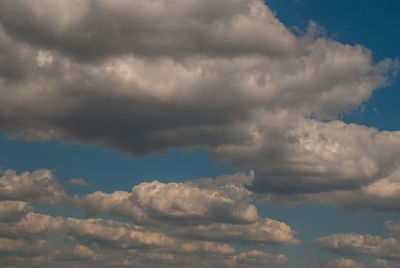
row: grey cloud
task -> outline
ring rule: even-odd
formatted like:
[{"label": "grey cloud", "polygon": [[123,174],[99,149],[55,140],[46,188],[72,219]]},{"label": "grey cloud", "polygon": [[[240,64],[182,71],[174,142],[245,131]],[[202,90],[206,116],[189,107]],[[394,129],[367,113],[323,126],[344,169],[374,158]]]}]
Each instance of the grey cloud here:
[{"label": "grey cloud", "polygon": [[185,255],[175,254],[157,250],[153,251],[149,251],[129,250],[126,257],[123,261],[117,262],[122,266],[133,267],[148,267],[148,265],[157,265],[157,267],[202,267],[244,268],[257,267],[287,267],[282,265],[287,263],[287,257],[283,255],[274,255],[265,252],[254,250],[227,257],[226,256],[222,257],[218,255],[209,255],[205,258],[201,256],[194,256],[189,259]]},{"label": "grey cloud", "polygon": [[31,202],[35,202],[52,205],[58,205],[66,201],[67,197],[62,186],[57,181],[51,171],[46,169],[43,169],[32,172],[24,172],[20,174],[16,174],[16,172],[12,170],[5,170],[0,178],[0,199],[5,200],[17,200]]},{"label": "grey cloud", "polygon": [[68,183],[72,185],[84,186],[88,187],[92,187],[93,185],[89,183],[82,178],[72,178],[68,180]]},{"label": "grey cloud", "polygon": [[400,238],[400,222],[389,221],[385,221],[387,222],[384,222],[384,227],[385,229],[389,234],[398,238]]},{"label": "grey cloud", "polygon": [[376,259],[373,263],[367,264],[359,262],[349,259],[342,258],[340,259],[333,259],[321,261],[319,264],[312,266],[314,268],[395,268],[400,267],[400,263],[392,262],[381,259]]},{"label": "grey cloud", "polygon": [[27,202],[17,201],[0,201],[0,224],[4,222],[15,222],[21,219],[21,217],[25,215],[29,212],[33,212],[33,207],[28,204]]},{"label": "grey cloud", "polygon": [[314,241],[315,245],[322,249],[330,251],[336,253],[347,255],[357,255],[362,254],[384,258],[400,259],[400,242],[394,238],[383,238],[379,236],[374,236],[369,234],[363,235],[352,233],[345,233],[341,234],[336,234],[324,237],[319,238]]},{"label": "grey cloud", "polygon": [[92,219],[82,220],[84,219],[67,218],[66,222],[67,230],[70,232],[72,236],[79,240],[94,242],[101,242],[102,244],[118,248],[147,247],[165,247],[173,245],[174,239],[164,234],[155,232],[146,231],[145,229],[143,232],[141,227],[132,225],[127,223],[121,223],[110,220]]},{"label": "grey cloud", "polygon": [[231,242],[241,244],[247,244],[261,246],[297,244],[301,242],[293,237],[296,233],[290,226],[282,222],[265,218],[259,218],[258,222],[247,224],[239,224],[235,225],[231,224],[227,224],[215,223],[207,225],[199,225],[188,227],[181,227],[174,230],[178,235],[192,239],[209,240]]},{"label": "grey cloud", "polygon": [[109,194],[97,192],[75,199],[76,205],[89,215],[106,214],[129,219],[138,224],[152,226],[165,232],[185,239],[226,242],[240,244],[247,244],[259,246],[296,244],[300,242],[295,237],[296,232],[288,225],[282,222],[260,217],[255,206],[251,204],[253,196],[249,191],[245,189],[243,184],[253,181],[253,173],[247,176],[240,173],[232,175],[227,175],[211,179],[202,179],[195,181],[183,183],[171,183],[165,184],[157,181],[142,183],[134,187],[131,193],[118,191]]},{"label": "grey cloud", "polygon": [[263,9],[261,1],[239,0],[230,1],[224,0],[216,2],[211,0],[201,1],[192,0],[154,1],[109,1],[105,0],[93,1],[70,1],[64,0],[55,2],[51,1],[39,2],[33,0],[24,2],[14,1],[2,1],[0,5],[1,22],[9,34],[18,39],[43,47],[54,49],[83,60],[101,58],[113,55],[119,55],[131,53],[141,56],[170,56],[174,57],[199,55],[226,56],[235,56],[243,54],[279,55],[296,52],[296,38],[275,17],[271,11]]},{"label": "grey cloud", "polygon": [[[268,192],[284,194],[322,192],[344,189],[352,190],[367,185],[392,174],[399,165],[398,160],[400,136],[400,132],[380,132],[376,129],[352,124],[348,125],[340,121],[320,122],[315,120],[303,119],[294,123],[283,131],[271,131],[271,121],[263,122],[264,128],[258,129],[259,140],[251,144],[240,146],[221,146],[216,153],[222,157],[231,158],[235,165],[255,169],[255,177],[251,190],[258,192]],[[282,123],[278,120],[276,127],[283,127]],[[281,119],[291,120],[285,117]]]},{"label": "grey cloud", "polygon": [[254,250],[247,252],[239,254],[239,255],[234,257],[234,261],[236,265],[233,267],[241,267],[245,268],[249,267],[273,267],[276,265],[281,265],[287,263],[288,259],[285,255],[280,255],[276,256],[265,252]]},{"label": "grey cloud", "polygon": [[339,190],[322,193],[298,194],[287,196],[281,196],[274,194],[270,194],[262,198],[265,202],[277,204],[296,205],[298,204],[312,201],[323,205],[339,207],[351,211],[371,211],[375,212],[396,211],[400,209],[399,201],[400,184],[399,180],[400,170],[398,167],[386,177],[383,177],[372,181],[357,189],[347,190]]},{"label": "grey cloud", "polygon": [[0,223],[0,235],[8,237],[31,237],[37,235],[45,236],[51,234],[62,232],[65,228],[65,221],[63,217],[53,217],[48,215],[29,212],[25,216],[21,217],[19,221],[13,222]]},{"label": "grey cloud", "polygon": [[228,255],[234,253],[235,249],[226,244],[204,241],[190,241],[180,240],[160,232],[146,230],[145,228],[126,223],[122,223],[110,220],[94,219],[81,220],[72,218],[67,218],[66,223],[67,229],[73,237],[79,241],[87,242],[98,242],[105,246],[123,249],[138,248],[146,249],[147,248],[162,248],[178,252],[189,254],[217,254]]},{"label": "grey cloud", "polygon": [[340,114],[358,106],[370,97],[374,90],[387,84],[387,76],[393,65],[391,59],[374,64],[368,50],[359,45],[350,46],[316,35],[312,24],[308,33],[303,36],[294,36],[261,1],[217,1],[174,0],[173,4],[162,1],[89,1],[48,1],[39,5],[34,1],[2,1],[0,5],[1,29],[0,42],[10,53],[4,56],[10,63],[12,74],[3,71],[0,81],[0,130],[15,139],[42,140],[57,138],[67,142],[93,143],[112,147],[137,155],[177,148],[191,149],[200,147],[214,154],[217,161],[227,161],[235,167],[254,169],[256,178],[251,189],[256,192],[268,192],[287,195],[359,189],[391,174],[398,165],[400,150],[398,132],[383,132],[337,121],[323,122],[318,120],[335,118]]}]

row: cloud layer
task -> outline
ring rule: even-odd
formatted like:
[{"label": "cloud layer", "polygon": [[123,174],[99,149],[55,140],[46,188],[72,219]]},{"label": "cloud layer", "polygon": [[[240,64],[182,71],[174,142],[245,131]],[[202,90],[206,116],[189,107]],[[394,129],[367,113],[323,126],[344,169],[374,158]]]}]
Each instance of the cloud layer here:
[{"label": "cloud layer", "polygon": [[[152,264],[161,267],[203,267],[207,265],[213,267],[257,267],[261,265],[283,266],[288,260],[285,255],[273,255],[264,251],[266,247],[291,245],[301,243],[295,237],[296,233],[288,224],[259,216],[256,208],[251,203],[253,197],[251,192],[242,185],[254,179],[254,174],[246,175],[241,173],[222,176],[215,179],[203,179],[181,183],[161,183],[157,181],[142,183],[133,187],[131,192],[119,192],[109,193],[97,192],[72,198],[67,195],[50,170],[43,169],[32,172],[24,172],[18,175],[15,171],[6,170],[1,178],[4,188],[0,205],[0,264],[21,267],[28,265],[41,267],[52,266],[71,267],[78,264],[102,267],[147,267]],[[33,205],[39,203],[54,206],[70,204],[83,210],[90,218],[81,218],[57,216],[34,212]],[[238,248],[252,249],[247,252],[238,252]],[[38,185],[42,188],[42,192],[37,190]],[[110,216],[116,219],[102,219]],[[95,218],[96,214],[104,216]]]}]

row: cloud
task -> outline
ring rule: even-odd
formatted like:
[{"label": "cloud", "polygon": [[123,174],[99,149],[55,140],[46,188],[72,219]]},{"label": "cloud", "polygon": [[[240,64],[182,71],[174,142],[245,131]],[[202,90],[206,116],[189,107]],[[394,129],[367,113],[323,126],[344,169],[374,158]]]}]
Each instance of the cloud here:
[{"label": "cloud", "polygon": [[399,195],[400,180],[399,182],[400,169],[396,168],[394,171],[390,171],[388,176],[383,175],[382,178],[369,182],[359,188],[343,190],[337,190],[329,192],[320,193],[298,194],[281,196],[274,194],[269,194],[263,197],[263,201],[270,203],[294,205],[312,201],[323,205],[339,207],[351,211],[371,211],[375,212],[392,211],[397,211],[400,209],[399,202],[400,202]]},{"label": "cloud", "polygon": [[336,121],[327,122],[320,119],[334,119],[340,114],[357,107],[367,100],[376,89],[387,85],[389,72],[393,64],[391,60],[374,63],[368,50],[359,45],[345,45],[317,34],[315,24],[311,23],[307,34],[296,36],[282,24],[261,0],[207,1],[187,0],[125,1],[48,1],[40,6],[31,0],[20,2],[3,0],[0,4],[0,38],[3,48],[1,68],[0,131],[15,139],[46,140],[57,138],[66,142],[93,143],[112,147],[136,155],[178,149],[202,148],[214,154],[216,160],[230,163],[234,167],[253,169],[255,173],[254,185],[249,188],[255,192],[289,195],[359,189],[390,175],[399,164],[400,142],[399,132],[386,132]]},{"label": "cloud", "polygon": [[[282,118],[267,120],[259,131],[260,138],[259,142],[244,146],[236,146],[220,147],[218,153],[223,157],[233,159],[235,166],[255,168],[255,180],[251,188],[255,192],[269,192],[284,195],[300,193],[310,193],[327,192],[335,190],[354,190],[390,175],[395,171],[399,164],[396,159],[399,152],[400,132],[380,132],[373,128],[344,123],[339,121],[319,122],[315,120],[305,119],[298,121],[292,121],[286,116]],[[272,124],[277,128],[283,128],[284,132],[280,130],[272,131]],[[283,126],[286,124],[293,125],[288,127]],[[285,121],[290,123],[282,123],[281,119]]]},{"label": "cloud", "polygon": [[243,182],[252,180],[245,175],[239,173],[231,176],[223,176],[214,182],[210,180],[202,180],[198,182],[172,183],[163,183],[156,181],[142,183],[133,187],[131,193],[127,192],[117,191],[110,194],[100,192],[96,192],[76,199],[77,206],[84,210],[89,215],[94,215],[103,213],[128,218],[140,223],[156,221],[168,222],[168,221],[180,224],[193,224],[218,222],[235,223],[251,223],[256,221],[258,217],[257,210],[254,205],[250,204],[253,195],[241,185],[236,182],[242,180]]},{"label": "cloud", "polygon": [[345,233],[341,234],[336,234],[324,237],[319,238],[313,243],[320,248],[326,250],[336,253],[347,255],[357,255],[362,254],[366,255],[379,257],[383,258],[387,258],[400,259],[400,242],[394,238],[383,238],[379,236],[374,236],[369,234],[363,235],[352,233]]},{"label": "cloud", "polygon": [[331,259],[322,261],[318,264],[311,267],[320,268],[395,268],[400,267],[400,264],[395,262],[390,262],[385,260],[379,259],[375,260],[373,263],[367,264],[366,264],[349,259],[342,258],[340,259]]},{"label": "cloud", "polygon": [[27,241],[20,239],[15,239],[1,238],[0,236],[0,253],[17,254],[22,256],[26,256],[32,254],[39,254],[49,249],[49,243],[43,240],[37,240],[31,243],[28,243]]},{"label": "cloud", "polygon": [[193,239],[208,240],[231,242],[241,244],[251,244],[259,246],[297,244],[301,242],[293,237],[296,233],[290,226],[282,222],[265,218],[259,218],[257,222],[248,224],[227,224],[215,223],[207,225],[199,225],[187,227],[181,227],[176,229],[175,232],[179,235]]},{"label": "cloud", "polygon": [[34,235],[47,235],[62,232],[65,227],[65,221],[63,217],[53,217],[49,215],[33,213],[34,212],[30,212],[20,218],[20,220],[16,222],[12,222],[0,223],[0,233],[2,236],[21,237],[30,237]]},{"label": "cloud", "polygon": [[0,252],[16,252],[21,251],[27,247],[28,247],[28,243],[22,240],[13,240],[5,238],[0,238]]},{"label": "cloud", "polygon": [[52,172],[46,169],[43,169],[32,172],[24,172],[18,175],[12,170],[5,170],[0,178],[0,199],[7,200],[16,200],[30,202],[35,202],[52,205],[59,205],[66,201],[67,197],[62,186],[57,182]]},{"label": "cloud", "polygon": [[384,226],[385,230],[391,235],[400,238],[400,222],[396,222],[392,221],[389,220],[389,221],[384,222]]},{"label": "cloud", "polygon": [[[7,32],[15,38],[23,40],[28,43],[59,50],[78,59],[89,60],[101,58],[113,55],[123,55],[129,53],[150,57],[168,55],[176,57],[199,55],[226,56],[234,56],[244,54],[270,55],[294,53],[296,48],[296,37],[277,21],[271,11],[264,9],[260,1],[224,0],[217,3],[213,1],[175,0],[168,2],[158,0],[150,3],[146,1],[129,1],[125,0],[117,2],[100,0],[95,2],[87,1],[72,2],[63,0],[56,3],[49,1],[44,2],[46,9],[39,7],[35,1],[28,1],[21,3],[10,1],[1,2],[1,21]],[[93,48],[93,42],[99,45]],[[232,8],[226,10],[227,5]]]},{"label": "cloud", "polygon": [[67,218],[66,223],[66,227],[73,237],[79,240],[99,242],[116,248],[152,247],[165,247],[173,245],[174,239],[162,233],[146,231],[147,230],[142,231],[140,227],[125,223],[120,223],[112,220],[92,219],[82,220],[84,219]]},{"label": "cloud", "polygon": [[250,203],[253,198],[253,194],[244,188],[244,184],[252,181],[253,173],[247,176],[240,173],[222,176],[215,179],[203,179],[181,183],[161,183],[157,181],[142,183],[133,187],[131,193],[118,191],[108,194],[101,192],[86,195],[75,199],[76,206],[82,209],[88,215],[109,215],[131,219],[137,224],[157,227],[179,237],[200,240],[232,242],[240,244],[273,245],[295,244],[300,242],[294,237],[296,233],[289,225],[282,222],[260,217],[255,206]]},{"label": "cloud", "polygon": [[89,183],[82,178],[72,178],[68,180],[68,183],[72,185],[84,186],[88,187],[92,187],[93,185]]},{"label": "cloud", "polygon": [[28,213],[33,211],[33,207],[31,206],[26,202],[18,201],[0,201],[0,224],[4,222],[14,222],[20,220],[20,218]]},{"label": "cloud", "polygon": [[188,254],[195,253],[222,254],[231,254],[236,250],[227,244],[212,242],[193,241],[195,242],[180,240],[161,232],[147,230],[143,227],[137,226],[131,224],[118,222],[111,220],[94,219],[80,220],[82,219],[67,218],[66,223],[66,227],[72,236],[79,241],[88,242],[97,242],[109,247],[124,249],[137,248],[164,248],[175,251],[183,252]]},{"label": "cloud", "polygon": [[74,248],[73,253],[77,256],[84,259],[97,260],[99,256],[99,255],[94,252],[94,251],[87,247],[83,245],[76,245]]},{"label": "cloud", "polygon": [[[157,181],[142,183],[133,187],[131,192],[115,192],[109,194],[98,192],[73,199],[74,204],[93,214],[126,218],[134,223],[108,219],[92,218],[86,219],[58,217],[33,212],[34,208],[28,202],[4,200],[0,202],[0,239],[13,245],[0,250],[12,255],[0,258],[0,264],[22,266],[26,265],[72,267],[80,262],[107,267],[131,266],[146,267],[151,263],[167,267],[187,267],[190,263],[195,267],[251,267],[251,265],[281,263],[286,257],[280,255],[275,256],[257,250],[246,253],[236,253],[236,247],[258,248],[268,246],[281,246],[301,243],[295,237],[296,232],[287,224],[274,220],[260,217],[252,204],[253,194],[244,187],[254,179],[254,172],[249,174],[239,173],[217,177],[216,179],[205,178],[183,183],[161,183]],[[66,200],[72,200],[66,195],[49,170],[41,170],[30,173],[25,171],[19,175],[9,170],[4,173],[4,196],[29,200],[46,200],[46,204],[57,205],[55,196],[61,196]],[[35,189],[42,184],[42,192]],[[47,241],[59,241],[53,245]]]},{"label": "cloud", "polygon": [[271,254],[268,253],[255,250],[254,250],[247,252],[239,254],[239,255],[234,257],[234,260],[236,264],[235,268],[236,267],[270,267],[270,265],[276,265],[283,264],[287,263],[288,260],[286,256],[282,255],[275,256]]}]

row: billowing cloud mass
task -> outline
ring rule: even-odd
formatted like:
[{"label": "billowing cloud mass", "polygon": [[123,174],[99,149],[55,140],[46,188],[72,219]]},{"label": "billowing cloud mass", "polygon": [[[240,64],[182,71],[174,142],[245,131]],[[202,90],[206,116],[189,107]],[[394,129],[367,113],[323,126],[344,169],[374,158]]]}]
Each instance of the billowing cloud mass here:
[{"label": "billowing cloud mass", "polygon": [[75,199],[75,205],[85,211],[88,216],[106,214],[129,219],[137,223],[142,224],[161,227],[181,237],[199,240],[222,241],[243,244],[274,245],[295,244],[300,242],[294,238],[296,232],[287,224],[274,220],[260,217],[255,206],[250,203],[252,199],[252,193],[243,187],[242,182],[251,182],[253,175],[247,176],[238,172],[237,174],[218,177],[214,180],[206,179],[183,183],[170,183],[166,184],[155,181],[149,183],[145,182],[132,188],[132,193],[119,191],[108,194],[101,192],[97,192]]},{"label": "billowing cloud mass", "polygon": [[46,169],[43,169],[32,172],[24,172],[20,174],[16,174],[16,172],[12,170],[5,170],[0,178],[0,200],[17,200],[29,202],[35,202],[52,205],[62,204],[66,199],[67,197],[62,186],[57,181],[51,171]]},{"label": "billowing cloud mass", "polygon": [[46,140],[54,137],[67,142],[80,142],[106,145],[137,155],[174,148],[202,148],[214,154],[217,160],[227,162],[236,167],[252,169],[256,172],[254,183],[249,189],[258,192],[282,195],[327,192],[339,190],[356,190],[390,176],[400,163],[400,134],[396,132],[384,132],[356,125],[347,125],[339,121],[326,122],[319,119],[334,119],[340,114],[358,106],[368,99],[374,90],[387,84],[389,73],[394,63],[390,60],[374,63],[368,50],[359,45],[352,46],[340,43],[319,35],[317,25],[311,22],[307,33],[297,36],[282,24],[261,0],[207,1],[190,0],[122,1],[46,1],[40,5],[33,1],[5,1],[0,2],[0,38],[2,48],[0,118],[0,130],[17,139]]},{"label": "billowing cloud mass", "polygon": [[318,264],[314,266],[311,267],[316,268],[396,268],[400,267],[400,263],[392,262],[381,259],[378,259],[373,262],[374,263],[366,264],[349,259],[341,258],[342,259],[338,259],[326,260],[322,261]]},{"label": "billowing cloud mass", "polygon": [[272,265],[277,264],[284,264],[289,260],[284,255],[280,255],[276,256],[263,252],[254,250],[244,253],[242,253],[234,258],[236,263],[238,267],[263,267]]},{"label": "billowing cloud mass", "polygon": [[324,205],[340,207],[352,211],[362,211],[368,210],[376,212],[391,211],[398,211],[400,208],[400,197],[399,193],[400,185],[400,168],[396,168],[390,175],[381,178],[369,184],[364,185],[357,189],[338,190],[320,193],[297,194],[281,196],[276,194],[271,194],[265,197],[265,201],[272,203],[282,203],[291,205],[311,201]]},{"label": "billowing cloud mass", "polygon": [[[301,243],[295,237],[296,233],[288,224],[259,216],[256,207],[251,204],[254,195],[242,184],[251,182],[254,178],[253,172],[248,175],[241,173],[217,177],[216,179],[203,179],[181,183],[162,183],[157,181],[142,183],[133,187],[131,192],[114,192],[109,194],[98,192],[72,198],[67,196],[50,171],[42,169],[31,173],[25,172],[18,175],[12,170],[4,171],[3,184],[3,198],[20,199],[55,206],[60,204],[57,197],[83,210],[90,217],[100,214],[113,217],[124,218],[130,222],[111,219],[92,218],[84,219],[49,215],[34,212],[34,206],[25,201],[7,200],[0,201],[0,240],[4,245],[0,247],[0,251],[9,254],[8,258],[0,256],[0,264],[21,266],[32,265],[40,267],[44,265],[65,266],[82,263],[103,267],[146,267],[150,264],[156,264],[160,267],[186,267],[190,264],[194,267],[257,267],[261,265],[284,265],[288,259],[283,255],[275,255],[255,249],[242,254],[235,248],[244,246],[260,249],[270,246],[282,246]],[[50,238],[59,242],[52,244],[45,239]],[[37,190],[40,185],[43,191]]]},{"label": "billowing cloud mass", "polygon": [[400,259],[400,242],[394,238],[383,238],[379,236],[374,236],[369,234],[363,235],[352,233],[346,233],[342,234],[336,234],[320,238],[314,241],[315,245],[321,248],[332,252],[339,253],[347,255],[357,255],[362,254],[379,257],[396,259]]},{"label": "billowing cloud mass", "polygon": [[28,204],[27,202],[17,201],[0,201],[0,224],[3,222],[11,222],[18,221],[21,217],[25,215],[29,212],[33,211],[33,207]]},{"label": "billowing cloud mass", "polygon": [[[92,215],[104,213],[131,219],[138,222],[148,222],[156,220],[170,221],[185,224],[207,222],[250,223],[254,222],[258,219],[257,210],[254,205],[250,204],[253,195],[241,185],[234,184],[234,180],[250,181],[248,177],[242,174],[237,174],[232,176],[231,182],[218,186],[215,185],[220,179],[216,179],[216,183],[201,183],[200,185],[192,182],[180,183],[170,183],[166,184],[155,181],[142,183],[133,187],[131,193],[118,191],[110,194],[99,192],[89,194],[77,200],[77,205],[85,211],[88,215]],[[222,179],[226,178],[231,176],[223,176]]]}]

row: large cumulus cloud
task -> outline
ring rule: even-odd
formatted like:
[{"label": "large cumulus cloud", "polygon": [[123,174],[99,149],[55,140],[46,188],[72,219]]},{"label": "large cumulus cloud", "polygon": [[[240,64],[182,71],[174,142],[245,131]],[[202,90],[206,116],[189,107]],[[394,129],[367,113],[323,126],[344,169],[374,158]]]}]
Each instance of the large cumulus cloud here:
[{"label": "large cumulus cloud", "polygon": [[322,192],[356,189],[388,176],[399,164],[399,133],[385,132],[335,121],[327,122],[319,119],[334,119],[341,113],[358,106],[368,99],[374,90],[387,84],[388,73],[393,65],[391,60],[374,63],[368,50],[359,45],[351,46],[319,36],[315,23],[311,23],[307,33],[297,36],[284,26],[261,0],[209,1],[105,1],[49,1],[45,4],[30,0],[26,1],[1,1],[0,6],[0,38],[2,61],[0,65],[0,130],[17,139],[46,140],[55,137],[67,142],[80,142],[102,144],[137,155],[174,148],[192,148],[201,147],[213,153],[218,161],[227,161],[237,167],[253,169],[255,173],[253,191],[286,194]]}]

